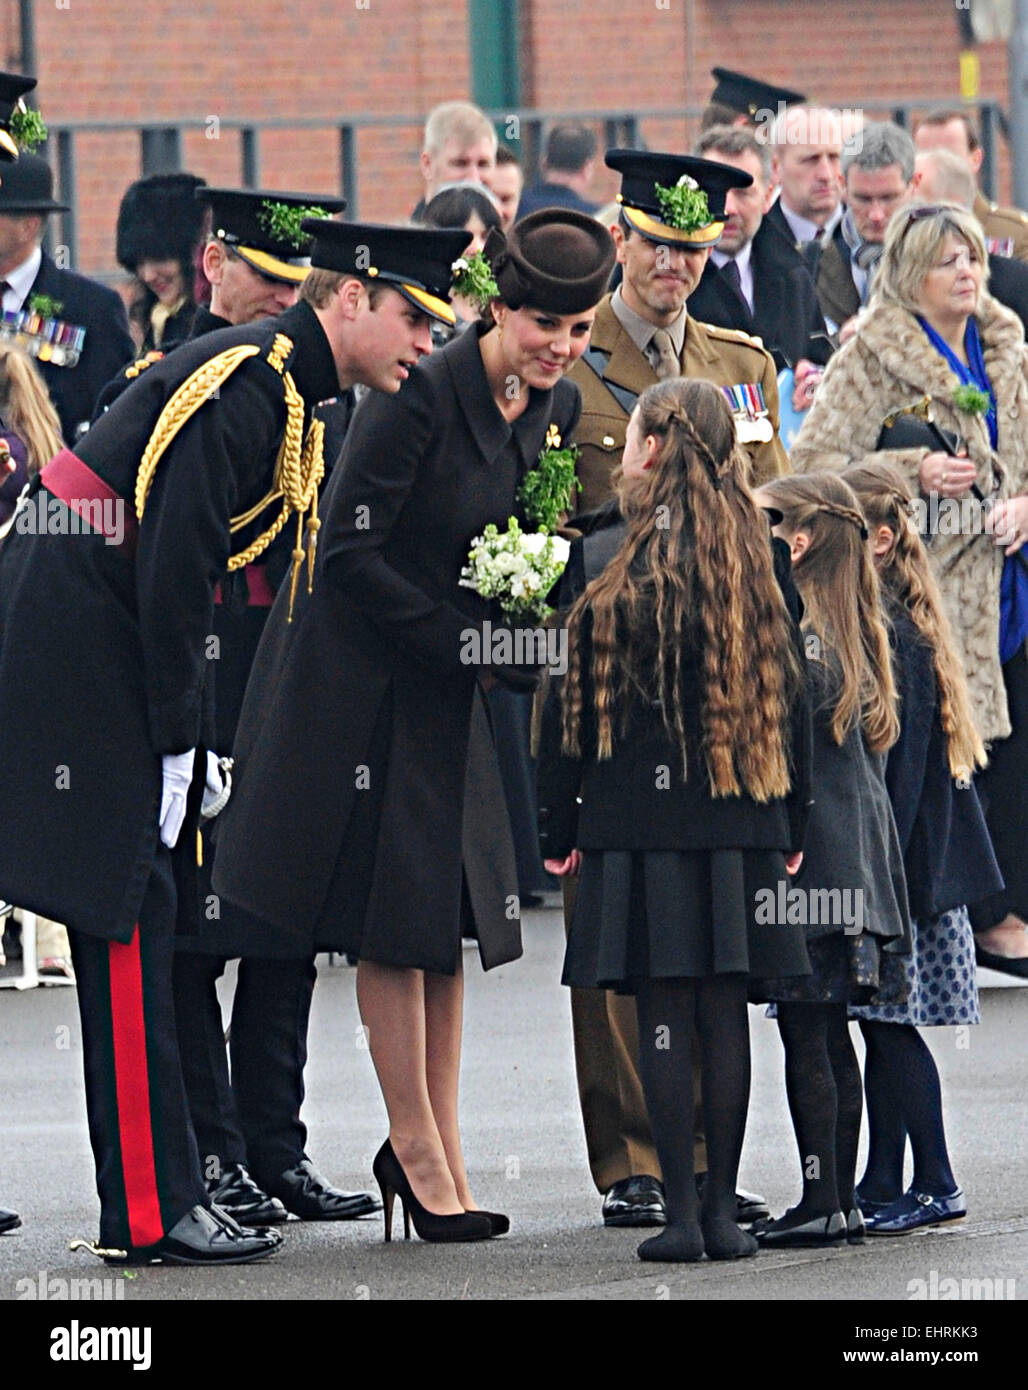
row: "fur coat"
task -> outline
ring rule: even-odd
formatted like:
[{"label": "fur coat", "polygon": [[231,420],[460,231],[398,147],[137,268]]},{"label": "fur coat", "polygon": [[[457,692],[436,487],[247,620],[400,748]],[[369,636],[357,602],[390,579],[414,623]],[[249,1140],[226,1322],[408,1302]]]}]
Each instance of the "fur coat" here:
[{"label": "fur coat", "polygon": [[[998,448],[991,450],[985,418],[956,409],[951,400],[958,383],[943,357],[932,346],[913,315],[899,306],[875,301],[856,335],[832,359],[790,455],[795,471],[841,470],[853,463],[891,462],[899,467],[919,494],[919,465],[928,450],[915,448],[882,450],[876,448],[884,417],[898,406],[909,405],[929,393],[935,420],[943,429],[960,434],[977,466],[977,483],[986,497],[1004,498],[1028,492],[1028,354],[1022,325],[1015,315],[983,292],[977,314],[987,372],[997,399]],[[928,546],[964,663],[980,731],[986,741],[1009,736],[1011,727],[999,655],[1000,583],[1004,552],[981,527],[980,509],[968,491],[961,513],[952,509],[952,499],[945,499]]]}]

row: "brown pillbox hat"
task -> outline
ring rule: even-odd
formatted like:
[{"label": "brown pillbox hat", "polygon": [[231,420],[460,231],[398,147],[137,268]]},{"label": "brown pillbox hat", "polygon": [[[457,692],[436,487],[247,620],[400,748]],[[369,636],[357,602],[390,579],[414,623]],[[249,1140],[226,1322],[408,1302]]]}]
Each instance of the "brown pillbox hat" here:
[{"label": "brown pillbox hat", "polygon": [[595,218],[569,209],[549,208],[532,213],[516,223],[506,235],[495,229],[489,231],[482,253],[490,265],[502,300],[513,310],[526,305],[558,315],[580,313],[596,305],[604,295],[615,260],[615,247],[609,232]]}]

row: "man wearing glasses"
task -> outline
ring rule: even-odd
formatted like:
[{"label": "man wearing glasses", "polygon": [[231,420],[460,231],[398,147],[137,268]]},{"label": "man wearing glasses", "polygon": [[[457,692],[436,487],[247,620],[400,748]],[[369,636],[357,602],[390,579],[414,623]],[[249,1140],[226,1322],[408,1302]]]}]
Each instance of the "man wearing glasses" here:
[{"label": "man wearing glasses", "polygon": [[891,122],[870,123],[844,144],[840,165],[844,183],[845,211],[828,244],[821,250],[816,242],[812,253],[819,304],[830,331],[841,328],[868,302],[889,219],[908,195],[914,172],[915,150],[909,134]]}]

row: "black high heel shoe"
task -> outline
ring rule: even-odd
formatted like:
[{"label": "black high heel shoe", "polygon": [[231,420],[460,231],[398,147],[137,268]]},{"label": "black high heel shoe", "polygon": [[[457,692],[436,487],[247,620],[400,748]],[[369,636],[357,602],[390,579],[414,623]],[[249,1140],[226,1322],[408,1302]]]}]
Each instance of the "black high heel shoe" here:
[{"label": "black high heel shoe", "polygon": [[451,1215],[434,1214],[423,1207],[414,1194],[408,1180],[387,1139],[373,1161],[373,1172],[381,1190],[385,1222],[385,1242],[391,1241],[392,1218],[394,1199],[399,1194],[403,1211],[405,1240],[409,1239],[411,1219],[419,1239],[428,1242],[461,1242],[488,1239],[494,1234],[492,1222],[485,1213],[463,1212]]},{"label": "black high heel shoe", "polygon": [[510,1228],[510,1221],[508,1215],[477,1209],[472,1209],[469,1214],[488,1219],[490,1223],[492,1236],[501,1236],[507,1234]]}]

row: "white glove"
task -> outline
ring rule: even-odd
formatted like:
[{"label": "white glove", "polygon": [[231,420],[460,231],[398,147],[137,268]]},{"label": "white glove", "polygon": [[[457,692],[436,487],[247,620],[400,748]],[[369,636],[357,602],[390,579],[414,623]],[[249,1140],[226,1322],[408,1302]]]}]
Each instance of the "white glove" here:
[{"label": "white glove", "polygon": [[233,766],[233,759],[229,757],[219,757],[208,749],[205,783],[201,807],[201,819],[206,821],[214,818],[223,810],[230,796],[232,787],[231,770]]},{"label": "white glove", "polygon": [[181,754],[162,757],[163,780],[159,830],[161,842],[169,848],[174,848],[178,840],[185,817],[188,792],[192,781],[195,748]]}]

